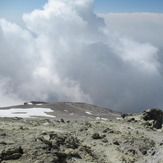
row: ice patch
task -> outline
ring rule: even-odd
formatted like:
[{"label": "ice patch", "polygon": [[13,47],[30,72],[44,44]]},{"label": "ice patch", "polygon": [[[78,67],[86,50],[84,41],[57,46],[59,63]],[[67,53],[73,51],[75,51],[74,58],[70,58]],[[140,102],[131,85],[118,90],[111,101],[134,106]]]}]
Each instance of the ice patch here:
[{"label": "ice patch", "polygon": [[87,111],[85,113],[87,114],[92,115],[92,113]]},{"label": "ice patch", "polygon": [[49,108],[24,108],[26,109],[20,108],[10,108],[12,109],[4,110],[0,110],[0,117],[14,117],[27,118],[39,116],[47,117],[51,117],[55,118],[55,116],[46,114],[47,113],[53,112],[54,111]]}]

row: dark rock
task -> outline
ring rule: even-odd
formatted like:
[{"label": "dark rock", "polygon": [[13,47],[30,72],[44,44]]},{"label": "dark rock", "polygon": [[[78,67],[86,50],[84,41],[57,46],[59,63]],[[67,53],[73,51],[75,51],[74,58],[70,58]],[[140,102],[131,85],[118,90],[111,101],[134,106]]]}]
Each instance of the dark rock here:
[{"label": "dark rock", "polygon": [[114,141],[113,144],[115,145],[119,145],[121,144],[117,141]]},{"label": "dark rock", "polygon": [[63,123],[65,123],[64,119],[59,120]]},{"label": "dark rock", "polygon": [[146,147],[142,147],[138,149],[140,150],[140,152],[144,155],[146,155],[149,149]]},{"label": "dark rock", "polygon": [[20,158],[21,156],[22,158],[23,150],[20,146],[19,148],[13,147],[15,148],[9,148],[5,150],[2,151],[1,156],[2,160],[15,160]]},{"label": "dark rock", "polygon": [[8,145],[7,144],[5,141],[1,141],[0,144],[4,145]]},{"label": "dark rock", "polygon": [[128,116],[129,115],[125,113],[120,116],[124,119],[127,115]]},{"label": "dark rock", "polygon": [[148,122],[148,123],[145,124],[154,128],[158,129],[162,128],[163,120],[163,111],[159,109],[149,109],[151,110],[147,110],[142,113],[142,119]]},{"label": "dark rock", "polygon": [[135,122],[135,118],[131,118],[126,121],[128,122]]},{"label": "dark rock", "polygon": [[114,131],[112,129],[108,128],[104,130],[103,129],[103,133],[114,133]]},{"label": "dark rock", "polygon": [[99,133],[94,133],[92,136],[93,139],[101,139],[101,135],[100,137]]},{"label": "dark rock", "polygon": [[154,156],[156,152],[154,150],[151,155]]},{"label": "dark rock", "polygon": [[0,136],[6,136],[8,134],[5,133],[1,133]]}]

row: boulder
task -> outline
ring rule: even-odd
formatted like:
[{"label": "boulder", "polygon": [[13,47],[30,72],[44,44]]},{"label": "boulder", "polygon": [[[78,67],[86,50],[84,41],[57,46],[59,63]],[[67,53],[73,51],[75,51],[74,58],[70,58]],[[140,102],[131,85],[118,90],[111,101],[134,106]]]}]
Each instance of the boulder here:
[{"label": "boulder", "polygon": [[148,123],[145,123],[149,126],[153,127],[154,128],[158,129],[162,128],[163,120],[163,111],[159,109],[148,109],[150,110],[145,110],[142,114],[142,119]]}]

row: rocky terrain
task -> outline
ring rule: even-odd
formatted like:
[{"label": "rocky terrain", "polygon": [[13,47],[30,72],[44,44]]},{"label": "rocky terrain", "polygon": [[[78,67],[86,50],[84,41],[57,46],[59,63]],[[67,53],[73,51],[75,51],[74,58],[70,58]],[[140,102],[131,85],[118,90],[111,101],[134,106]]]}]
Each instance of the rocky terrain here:
[{"label": "rocky terrain", "polygon": [[[36,108],[44,107],[51,108],[54,112],[46,113],[56,117],[36,117],[24,118],[12,117],[14,118],[4,117],[0,117],[0,162],[3,163],[87,163],[155,163],[163,163],[163,131],[162,127],[163,119],[163,112],[158,109],[153,109],[147,110],[139,114],[123,114],[91,105],[79,103],[41,103],[31,102],[21,106],[2,108],[1,109],[6,110],[12,108],[32,108],[34,104]],[[75,108],[79,108],[75,112]],[[18,113],[22,115],[26,113]]]}]

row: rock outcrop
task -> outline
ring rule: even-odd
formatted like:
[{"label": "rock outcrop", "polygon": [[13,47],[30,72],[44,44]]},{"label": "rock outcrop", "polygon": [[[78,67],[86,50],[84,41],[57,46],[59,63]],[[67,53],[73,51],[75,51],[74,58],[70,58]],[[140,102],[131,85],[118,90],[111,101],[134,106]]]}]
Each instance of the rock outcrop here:
[{"label": "rock outcrop", "polygon": [[142,111],[142,119],[146,121],[145,125],[150,126],[154,128],[158,129],[162,128],[163,122],[163,111],[159,109],[151,109],[147,110],[146,109],[143,113]]}]

